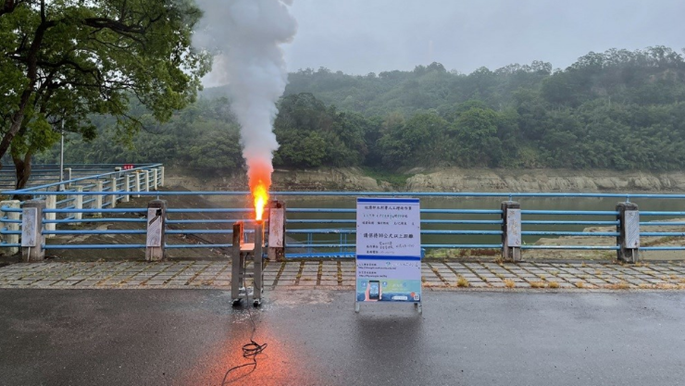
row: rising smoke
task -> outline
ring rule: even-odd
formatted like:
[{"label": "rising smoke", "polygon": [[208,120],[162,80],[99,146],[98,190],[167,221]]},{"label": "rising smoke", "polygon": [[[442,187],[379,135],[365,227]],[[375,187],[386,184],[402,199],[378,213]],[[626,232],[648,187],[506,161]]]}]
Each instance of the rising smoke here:
[{"label": "rising smoke", "polygon": [[292,4],[292,0],[197,0],[198,4],[204,13],[200,29],[194,35],[194,45],[199,48],[209,50],[216,55],[212,75],[228,85],[230,96],[232,101],[231,108],[241,126],[241,138],[243,149],[243,155],[247,163],[250,187],[253,193],[257,184],[265,184],[267,192],[271,184],[272,163],[273,153],[279,147],[272,129],[277,112],[276,102],[284,92],[287,82],[287,73],[281,45],[292,41],[297,29],[297,23],[290,13],[288,6]]}]

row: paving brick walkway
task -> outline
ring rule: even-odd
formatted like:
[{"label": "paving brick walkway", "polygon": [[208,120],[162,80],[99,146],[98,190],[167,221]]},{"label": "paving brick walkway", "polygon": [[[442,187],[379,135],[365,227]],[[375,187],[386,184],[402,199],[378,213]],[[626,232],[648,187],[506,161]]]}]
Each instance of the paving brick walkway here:
[{"label": "paving brick walkway", "polygon": [[[551,289],[645,289],[685,290],[685,265],[681,263],[653,263],[642,265],[622,265],[607,263],[542,263],[532,262],[499,264],[492,262],[424,261],[422,268],[423,288],[438,289],[457,289],[466,288],[487,289],[506,288],[525,289],[530,288]],[[230,288],[231,271],[229,262],[213,261],[186,261],[151,263],[131,261],[118,262],[52,262],[10,265],[0,268],[0,288],[35,288],[78,289],[117,288],[131,289],[158,288]],[[355,282],[354,260],[340,261],[292,261],[267,264],[264,275],[266,289],[316,288],[325,289],[352,289]]]}]

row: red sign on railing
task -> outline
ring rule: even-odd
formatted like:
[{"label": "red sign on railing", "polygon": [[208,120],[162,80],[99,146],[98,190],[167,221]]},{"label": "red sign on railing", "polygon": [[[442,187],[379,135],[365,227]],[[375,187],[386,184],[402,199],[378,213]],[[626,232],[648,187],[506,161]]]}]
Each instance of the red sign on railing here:
[{"label": "red sign on railing", "polygon": [[126,164],[124,165],[123,166],[123,170],[131,170],[135,167],[134,166],[133,164]]}]

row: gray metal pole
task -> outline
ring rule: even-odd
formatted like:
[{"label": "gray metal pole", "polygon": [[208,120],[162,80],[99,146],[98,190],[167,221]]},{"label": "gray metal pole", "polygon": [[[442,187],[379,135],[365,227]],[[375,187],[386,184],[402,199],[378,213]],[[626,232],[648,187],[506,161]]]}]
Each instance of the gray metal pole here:
[{"label": "gray metal pole", "polygon": [[64,185],[62,184],[63,180],[64,172],[64,118],[63,116],[62,122],[61,135],[60,156],[60,173],[59,180],[60,184],[59,187],[60,191],[64,190]]}]

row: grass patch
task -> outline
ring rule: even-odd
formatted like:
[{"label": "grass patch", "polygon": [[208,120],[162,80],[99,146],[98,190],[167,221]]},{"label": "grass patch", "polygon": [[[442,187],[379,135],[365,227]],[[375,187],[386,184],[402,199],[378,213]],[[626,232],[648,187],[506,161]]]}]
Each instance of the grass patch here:
[{"label": "grass patch", "polygon": [[545,283],[542,281],[532,281],[534,282],[530,282],[531,287],[534,288],[543,288],[545,287]]},{"label": "grass patch", "polygon": [[650,284],[642,283],[637,286],[641,289],[651,289],[654,287]]},{"label": "grass patch", "polygon": [[465,278],[462,276],[458,276],[457,283],[457,287],[469,287],[470,285],[469,281]]},{"label": "grass patch", "polygon": [[504,282],[505,286],[508,288],[513,288],[517,285],[516,284],[513,280],[509,279],[505,279]]},{"label": "grass patch", "polygon": [[626,290],[630,288],[630,286],[628,282],[622,281],[622,282],[607,285],[604,287],[608,289],[621,290]]},{"label": "grass patch", "polygon": [[548,287],[551,288],[559,288],[560,286],[558,282],[554,281],[550,281],[548,284]]},{"label": "grass patch", "polygon": [[585,283],[581,281],[579,281],[575,283],[575,286],[578,288],[585,288]]},{"label": "grass patch", "polygon": [[675,284],[667,283],[660,283],[656,285],[656,288],[660,289],[667,290],[679,289],[679,286]]}]

